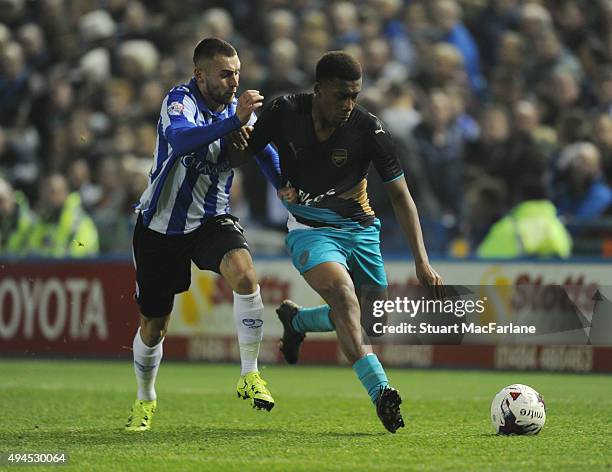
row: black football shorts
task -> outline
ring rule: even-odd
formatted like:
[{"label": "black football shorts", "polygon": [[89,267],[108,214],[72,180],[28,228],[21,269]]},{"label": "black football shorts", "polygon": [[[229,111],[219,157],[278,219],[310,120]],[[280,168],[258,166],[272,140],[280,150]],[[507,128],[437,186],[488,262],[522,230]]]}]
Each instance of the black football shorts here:
[{"label": "black football shorts", "polygon": [[133,249],[137,286],[136,298],[142,314],[147,317],[161,317],[169,314],[172,310],[174,295],[188,290],[191,282],[191,262],[193,261],[199,269],[220,273],[220,264],[226,252],[238,248],[249,249],[238,219],[232,215],[226,214],[211,218],[193,232],[180,235],[166,235],[145,227],[140,216],[137,221],[133,237]]}]

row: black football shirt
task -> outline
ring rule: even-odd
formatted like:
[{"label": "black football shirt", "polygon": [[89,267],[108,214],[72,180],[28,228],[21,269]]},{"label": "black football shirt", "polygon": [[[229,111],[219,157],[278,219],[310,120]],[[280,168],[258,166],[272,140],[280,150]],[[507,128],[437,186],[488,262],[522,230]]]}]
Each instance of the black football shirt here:
[{"label": "black football shirt", "polygon": [[317,139],[312,118],[312,106],[313,94],[298,94],[279,97],[265,107],[254,126],[249,145],[251,152],[257,153],[272,141],[278,151],[283,182],[292,186],[298,191],[299,199],[298,204],[288,204],[291,230],[292,216],[299,225],[293,227],[320,227],[353,228],[370,226],[376,217],[369,204],[367,193],[367,175],[371,162],[385,183],[403,176],[403,171],[397,157],[391,136],[379,119],[359,105],[354,108],[347,122],[338,127],[329,138],[321,142]]}]

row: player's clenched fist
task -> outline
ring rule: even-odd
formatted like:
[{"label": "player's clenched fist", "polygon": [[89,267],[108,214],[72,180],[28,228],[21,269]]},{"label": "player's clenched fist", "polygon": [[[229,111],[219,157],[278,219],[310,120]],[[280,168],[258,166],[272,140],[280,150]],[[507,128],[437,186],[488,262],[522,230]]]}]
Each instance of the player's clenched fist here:
[{"label": "player's clenched fist", "polygon": [[262,106],[264,97],[260,94],[258,90],[247,90],[239,97],[238,102],[236,113],[242,124],[246,124],[248,121],[252,113],[257,109]]},{"label": "player's clenched fist", "polygon": [[229,134],[228,138],[234,148],[238,150],[245,150],[248,146],[248,142],[250,135],[253,130],[253,126],[244,126],[239,129]]},{"label": "player's clenched fist", "polygon": [[298,199],[298,194],[295,188],[288,186],[278,189],[277,194],[278,198],[287,203],[292,204],[297,203]]},{"label": "player's clenched fist", "polygon": [[424,287],[428,287],[430,288],[435,299],[443,300],[446,296],[442,278],[439,275],[428,262],[416,262],[415,265],[417,278]]}]

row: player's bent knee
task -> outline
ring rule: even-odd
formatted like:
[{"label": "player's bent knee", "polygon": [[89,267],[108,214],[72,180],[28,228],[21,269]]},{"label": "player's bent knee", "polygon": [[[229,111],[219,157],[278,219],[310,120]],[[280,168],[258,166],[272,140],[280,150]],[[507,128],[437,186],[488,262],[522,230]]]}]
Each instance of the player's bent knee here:
[{"label": "player's bent knee", "polygon": [[165,337],[170,320],[170,314],[162,317],[153,317],[151,318],[141,315],[140,330],[142,338],[146,345],[153,346],[160,342]]},{"label": "player's bent knee", "polygon": [[257,288],[257,280],[255,272],[252,267],[248,269],[237,274],[232,284],[232,289],[236,292],[243,295],[250,294],[255,292]]},{"label": "player's bent knee", "polygon": [[358,301],[356,295],[352,286],[344,283],[338,284],[331,284],[327,287],[323,289],[321,295],[327,300],[329,300],[331,306],[342,311],[356,307],[358,307]]},{"label": "player's bent knee", "polygon": [[249,252],[243,249],[237,249],[228,252],[223,258],[220,267],[220,272],[231,287],[233,291],[244,295],[254,293],[257,288],[257,279],[255,269]]}]

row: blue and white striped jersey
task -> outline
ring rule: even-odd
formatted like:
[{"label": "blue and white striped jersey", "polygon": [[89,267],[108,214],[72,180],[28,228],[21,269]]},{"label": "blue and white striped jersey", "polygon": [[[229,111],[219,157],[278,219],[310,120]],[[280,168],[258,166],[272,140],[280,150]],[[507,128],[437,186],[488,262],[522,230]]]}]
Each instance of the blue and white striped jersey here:
[{"label": "blue and white striped jersey", "polygon": [[240,119],[235,115],[237,100],[218,113],[207,109],[194,78],[189,83],[175,87],[167,95],[162,103],[157,129],[157,142],[148,185],[135,209],[141,212],[144,225],[157,232],[172,235],[188,233],[196,229],[208,218],[229,212],[229,192],[234,174],[224,150],[225,142],[220,138],[241,126]]}]

